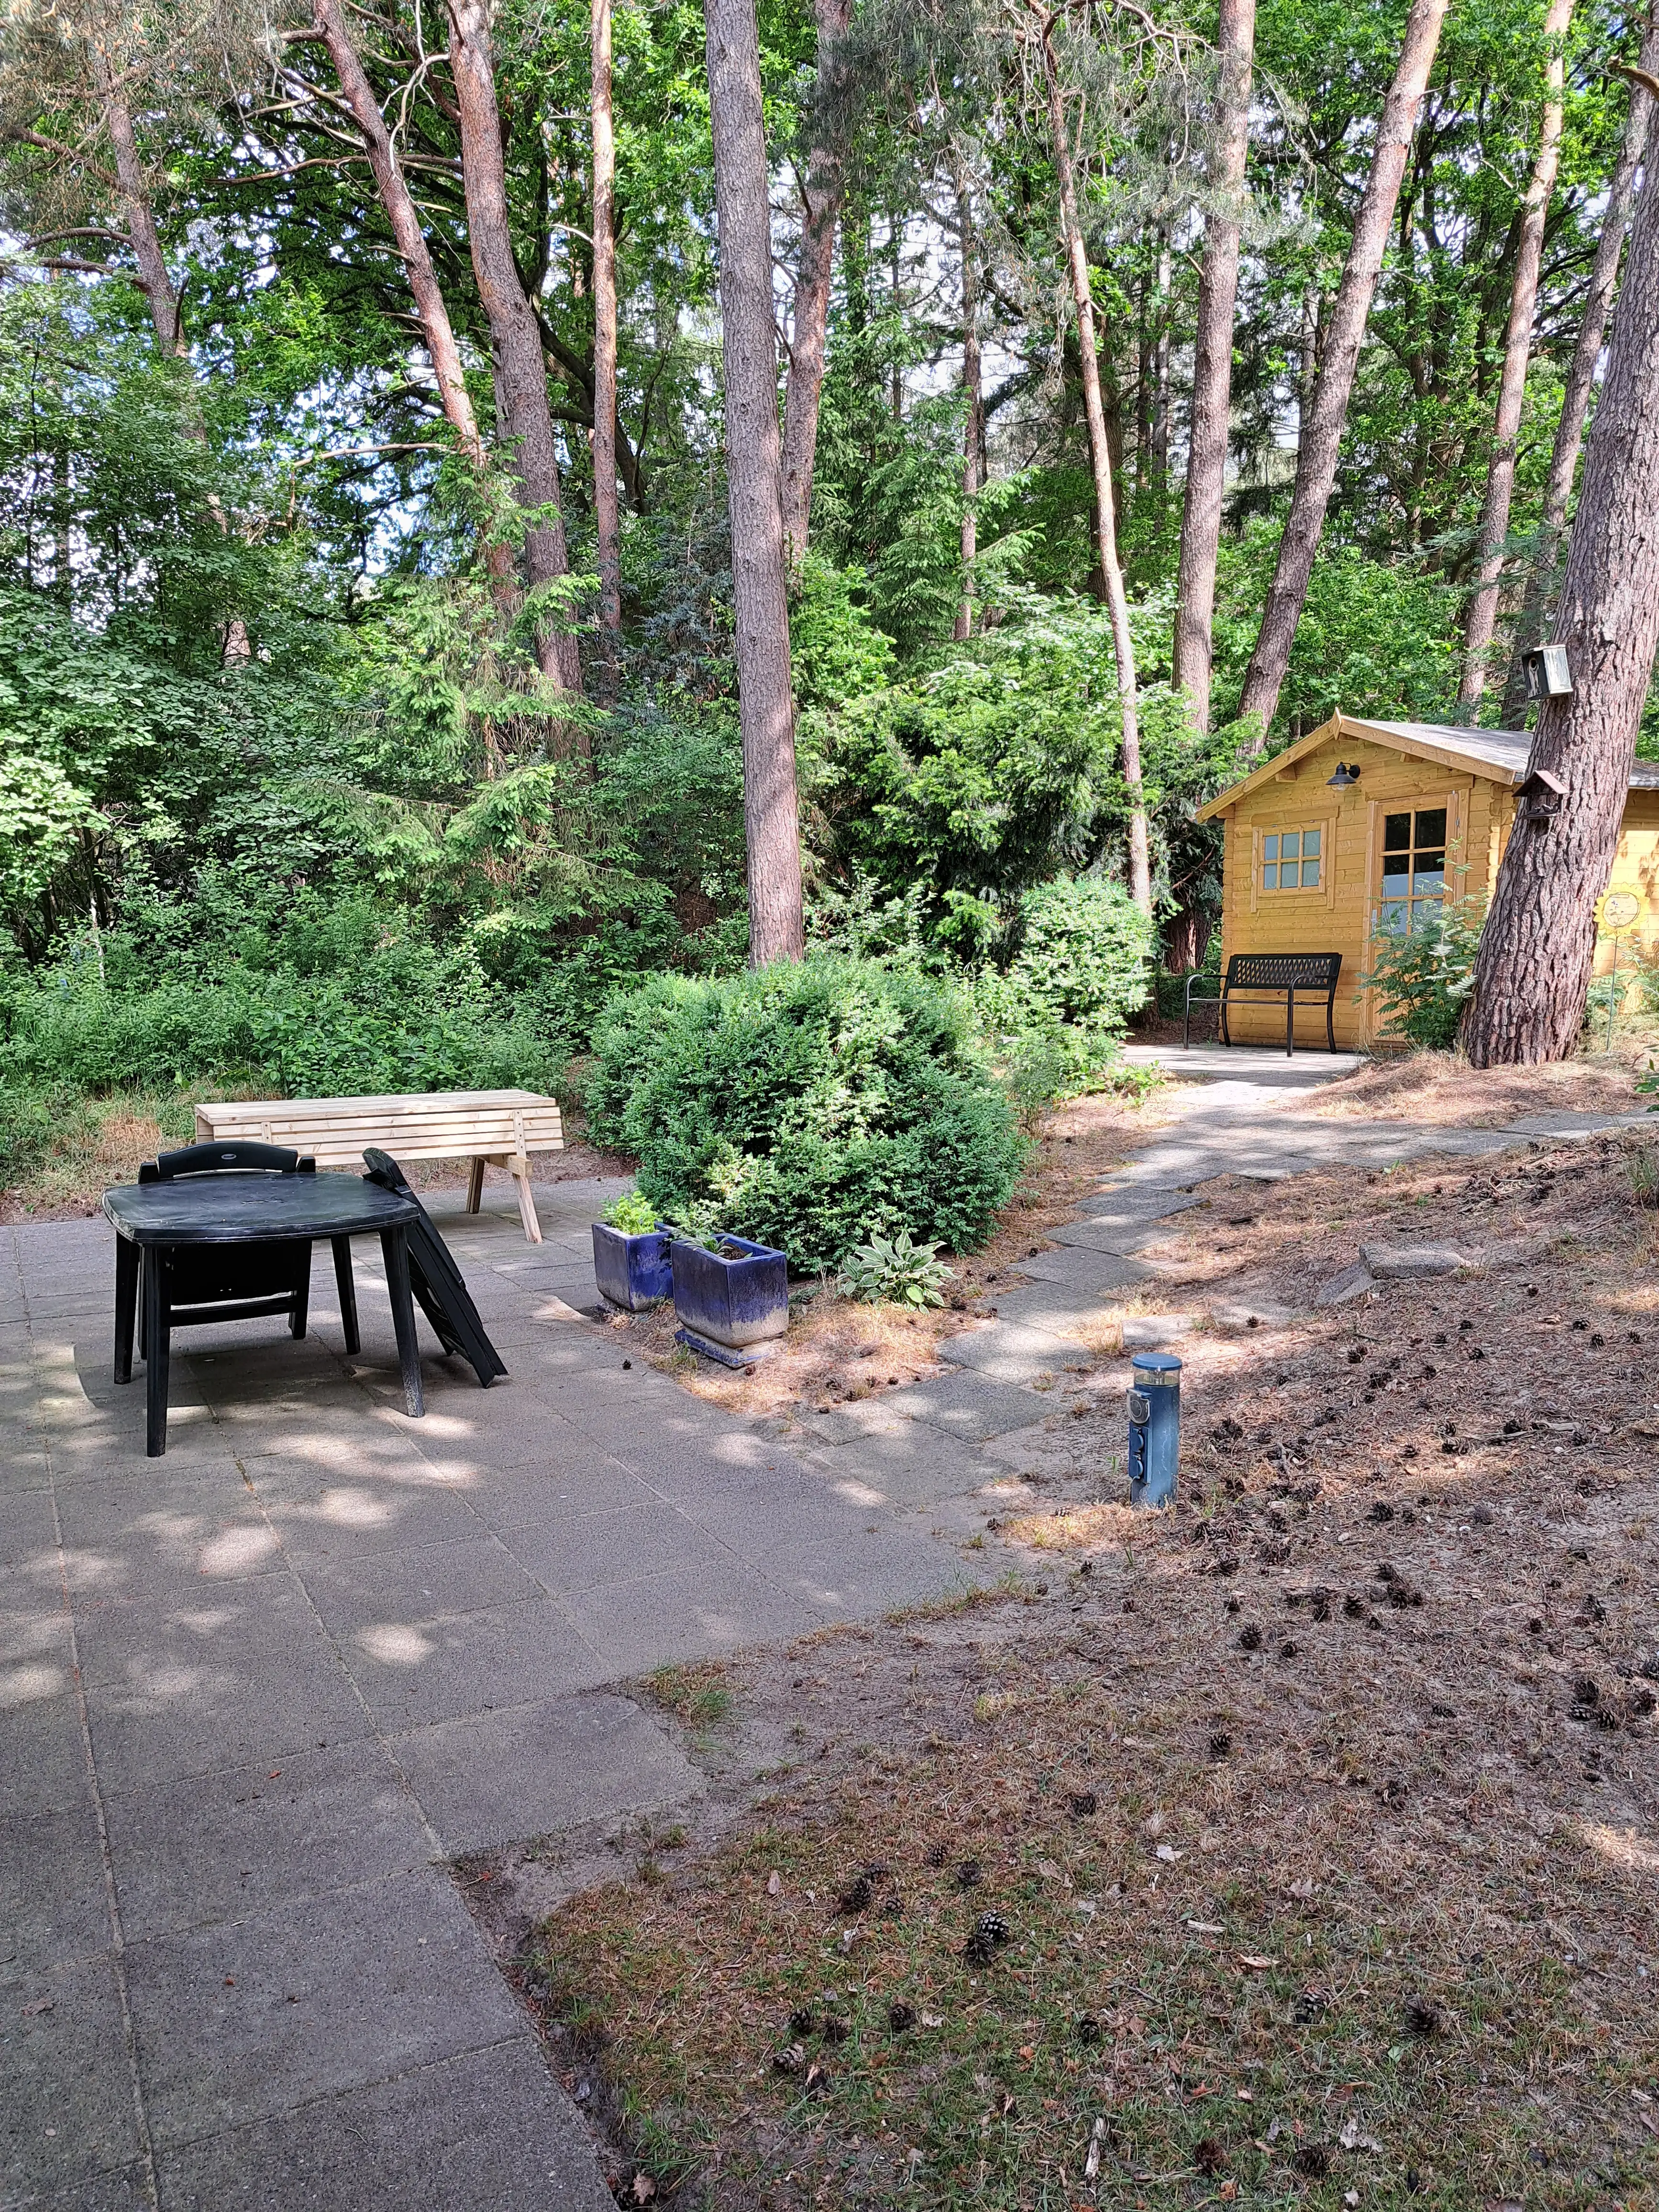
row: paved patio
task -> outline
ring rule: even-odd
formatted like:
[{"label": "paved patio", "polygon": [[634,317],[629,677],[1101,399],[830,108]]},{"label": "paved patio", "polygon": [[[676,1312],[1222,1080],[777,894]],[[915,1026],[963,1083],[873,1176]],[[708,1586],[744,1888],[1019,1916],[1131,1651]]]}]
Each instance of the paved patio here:
[{"label": "paved patio", "polygon": [[684,1802],[698,1784],[665,1729],[612,1686],[648,1669],[888,1610],[968,1578],[958,1537],[984,1525],[983,1492],[1034,1449],[1052,1403],[1029,1386],[1079,1350],[1063,1331],[1149,1271],[1137,1254],[1202,1177],[1229,1169],[1275,1176],[1332,1159],[1496,1149],[1514,1135],[1286,1119],[1280,1092],[1233,1080],[1206,1085],[1002,1301],[999,1324],[955,1340],[955,1372],[806,1423],[795,1448],[710,1409],[650,1369],[623,1369],[618,1340],[573,1310],[593,1297],[587,1224],[616,1186],[566,1183],[538,1190],[548,1242],[527,1248],[504,1185],[477,1219],[442,1196],[433,1206],[512,1374],[491,1391],[428,1358],[425,1419],[405,1418],[377,1253],[359,1248],[362,1355],[344,1358],[326,1251],[315,1269],[312,1336],[295,1345],[273,1324],[191,1332],[176,1340],[168,1455],[143,1458],[142,1386],[111,1383],[111,1237],[102,1223],[41,1224],[0,1234],[0,2207],[343,2212],[562,2212],[610,2206],[586,2138],[442,1868],[454,1853]]}]

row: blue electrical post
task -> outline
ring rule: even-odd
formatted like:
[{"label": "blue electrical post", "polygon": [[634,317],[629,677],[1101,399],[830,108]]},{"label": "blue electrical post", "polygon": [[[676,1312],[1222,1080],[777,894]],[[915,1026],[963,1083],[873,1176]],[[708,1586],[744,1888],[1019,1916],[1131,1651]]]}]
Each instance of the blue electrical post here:
[{"label": "blue electrical post", "polygon": [[1131,1504],[1164,1506],[1173,1503],[1176,1496],[1179,1457],[1181,1360],[1171,1353],[1147,1352],[1135,1355],[1132,1362],[1132,1386],[1128,1395],[1128,1463]]}]

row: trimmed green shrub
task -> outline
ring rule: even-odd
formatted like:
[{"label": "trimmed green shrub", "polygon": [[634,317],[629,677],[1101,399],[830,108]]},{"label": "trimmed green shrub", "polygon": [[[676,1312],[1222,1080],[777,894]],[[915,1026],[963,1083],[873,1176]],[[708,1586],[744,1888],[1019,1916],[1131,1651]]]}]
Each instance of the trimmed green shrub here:
[{"label": "trimmed green shrub", "polygon": [[1007,972],[1008,981],[1024,1002],[1063,1022],[1097,1030],[1121,1031],[1130,1016],[1146,1005],[1156,933],[1152,921],[1140,912],[1121,886],[1101,878],[1055,878],[1025,891],[1019,903],[1019,946]]},{"label": "trimmed green shrub", "polygon": [[961,1003],[927,979],[845,957],[817,956],[708,982],[660,975],[612,1004],[595,1029],[595,1063],[586,1097],[592,1137],[637,1156],[640,1188],[667,1218],[690,1218],[715,1200],[723,1228],[785,1249],[798,1271],[833,1269],[872,1235],[908,1229],[915,1239],[963,1252],[982,1243],[1012,1190],[1024,1152],[1006,1099],[973,1052]]}]

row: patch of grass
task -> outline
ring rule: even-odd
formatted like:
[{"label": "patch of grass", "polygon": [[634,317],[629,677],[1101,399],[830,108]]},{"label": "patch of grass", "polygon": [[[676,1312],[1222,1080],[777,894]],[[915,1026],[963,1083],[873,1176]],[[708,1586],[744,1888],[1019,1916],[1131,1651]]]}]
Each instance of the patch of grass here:
[{"label": "patch of grass", "polygon": [[[1641,2118],[1656,2087],[1654,2010],[1630,1965],[1583,1979],[1588,1924],[1634,1933],[1651,1903],[1652,1876],[1571,1822],[1547,1835],[1484,1832],[1479,1811],[1445,1844],[1422,1832],[1378,1838],[1372,1796],[1351,1786],[1298,1789],[1279,1745],[1218,1762],[1193,1741],[1215,1712],[1200,1700],[1125,1731],[1121,1707],[1099,1680],[1054,1684],[1047,1646],[1022,1652],[1017,1708],[998,1698],[981,1729],[909,1761],[900,1782],[852,1772],[775,1798],[679,1885],[586,1896],[543,1923],[537,1951],[561,2017],[604,2016],[609,2069],[635,2116],[657,2115],[714,2201],[954,2212],[967,2203],[1003,2212],[1060,2212],[1081,2200],[1169,2209],[1224,2198],[1261,2204],[1435,2206],[1453,2212],[1505,2197],[1569,2212],[1651,2202],[1659,2157]],[[1006,1925],[1006,1942],[970,1946],[988,1913]]]},{"label": "patch of grass", "polygon": [[732,1709],[732,1696],[726,1680],[726,1668],[719,1662],[663,1666],[646,1678],[646,1687],[655,1702],[691,1728],[708,1727],[728,1717]]},{"label": "patch of grass", "polygon": [[0,1217],[15,1219],[94,1210],[104,1189],[135,1179],[139,1164],[167,1148],[190,1141],[194,1131],[194,1101],[207,1093],[132,1091],[97,1097],[70,1091],[14,1091],[0,1098]]}]

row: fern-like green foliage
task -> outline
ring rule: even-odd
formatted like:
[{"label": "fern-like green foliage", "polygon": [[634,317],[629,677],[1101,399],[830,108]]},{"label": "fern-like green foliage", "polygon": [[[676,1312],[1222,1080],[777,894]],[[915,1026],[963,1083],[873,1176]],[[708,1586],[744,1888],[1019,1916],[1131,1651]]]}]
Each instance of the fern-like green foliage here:
[{"label": "fern-like green foliage", "polygon": [[944,1285],[955,1272],[939,1259],[936,1246],[916,1246],[906,1229],[890,1237],[877,1233],[850,1254],[841,1275],[839,1286],[845,1296],[862,1303],[891,1302],[919,1308],[937,1307],[945,1304]]}]

